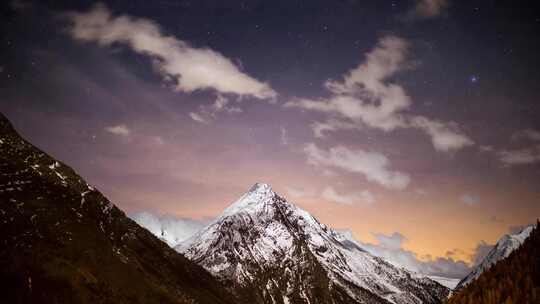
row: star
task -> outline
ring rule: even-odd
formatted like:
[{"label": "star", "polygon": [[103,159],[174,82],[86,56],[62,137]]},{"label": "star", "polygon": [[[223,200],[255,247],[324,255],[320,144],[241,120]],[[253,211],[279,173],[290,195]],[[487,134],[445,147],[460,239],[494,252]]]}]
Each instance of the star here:
[{"label": "star", "polygon": [[469,77],[469,81],[472,83],[477,83],[479,81],[479,77],[476,75],[472,75]]}]

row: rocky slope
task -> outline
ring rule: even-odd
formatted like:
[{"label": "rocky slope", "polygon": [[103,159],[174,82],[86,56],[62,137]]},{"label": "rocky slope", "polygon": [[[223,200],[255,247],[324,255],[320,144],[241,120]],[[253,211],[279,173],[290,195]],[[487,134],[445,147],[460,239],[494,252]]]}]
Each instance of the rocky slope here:
[{"label": "rocky slope", "polygon": [[182,256],[126,216],[96,189],[90,186],[69,167],[54,159],[27,142],[18,135],[7,120],[0,113],[0,283],[2,303],[232,303],[238,303],[207,271]]},{"label": "rocky slope", "polygon": [[370,254],[318,221],[307,212],[298,208],[274,193],[268,184],[256,184],[246,194],[224,211],[222,215],[194,236],[175,248],[214,274],[242,299],[248,303],[392,303],[400,304],[411,303],[439,303],[448,295],[448,289],[429,279],[415,277],[405,270],[396,268],[383,260]]}]

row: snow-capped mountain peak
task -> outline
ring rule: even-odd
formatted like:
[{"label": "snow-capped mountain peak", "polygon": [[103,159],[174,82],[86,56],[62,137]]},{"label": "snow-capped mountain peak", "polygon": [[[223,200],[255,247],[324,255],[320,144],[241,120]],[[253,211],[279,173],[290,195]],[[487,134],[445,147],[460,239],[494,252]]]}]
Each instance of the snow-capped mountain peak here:
[{"label": "snow-capped mountain peak", "polygon": [[428,279],[415,277],[405,270],[397,268],[379,258],[372,255],[349,241],[339,233],[327,227],[306,211],[301,209],[274,193],[268,184],[257,183],[245,194],[230,206],[213,222],[175,249],[201,265],[234,289],[240,296],[250,303],[281,303],[296,302],[319,303],[391,303],[400,304],[439,303],[441,298],[445,296],[448,290],[442,286]]},{"label": "snow-capped mountain peak", "polygon": [[251,212],[258,209],[264,204],[270,202],[274,198],[275,194],[272,189],[271,185],[264,183],[255,183],[248,191],[235,202],[225,209],[221,216],[221,217],[225,217],[240,212]]}]

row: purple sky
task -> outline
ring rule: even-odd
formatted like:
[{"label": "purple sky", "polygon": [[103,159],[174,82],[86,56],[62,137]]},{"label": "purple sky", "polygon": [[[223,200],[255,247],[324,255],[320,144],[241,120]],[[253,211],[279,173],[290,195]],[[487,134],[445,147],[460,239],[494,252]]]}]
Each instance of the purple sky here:
[{"label": "purple sky", "polygon": [[540,15],[525,6],[508,8],[488,0],[469,3],[422,1],[355,2],[266,2],[160,1],[150,6],[144,2],[119,1],[109,4],[16,1],[2,6],[2,42],[0,68],[0,109],[28,140],[74,168],[128,213],[147,211],[153,214],[202,220],[214,217],[256,182],[270,183],[276,191],[331,226],[350,229],[361,241],[378,244],[397,236],[400,250],[423,262],[449,262],[448,269],[463,271],[462,261],[470,264],[485,243],[492,243],[514,226],[530,223],[540,215],[540,124],[539,93]]}]

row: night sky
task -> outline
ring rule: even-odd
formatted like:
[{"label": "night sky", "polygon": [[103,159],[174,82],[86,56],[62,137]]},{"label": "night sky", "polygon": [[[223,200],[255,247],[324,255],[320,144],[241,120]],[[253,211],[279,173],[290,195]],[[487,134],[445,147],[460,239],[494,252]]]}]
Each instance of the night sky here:
[{"label": "night sky", "polygon": [[502,235],[540,217],[540,12],[537,1],[459,1],[453,0],[367,1],[296,1],[144,1],[128,0],[96,3],[89,1],[2,1],[0,20],[0,108],[25,138],[72,167],[130,215],[142,211],[161,216],[204,222],[214,217],[256,182],[270,183],[276,192],[318,217],[320,221],[338,229],[350,229],[357,238],[390,254],[405,254],[416,262],[442,267],[434,274],[459,277]]}]

